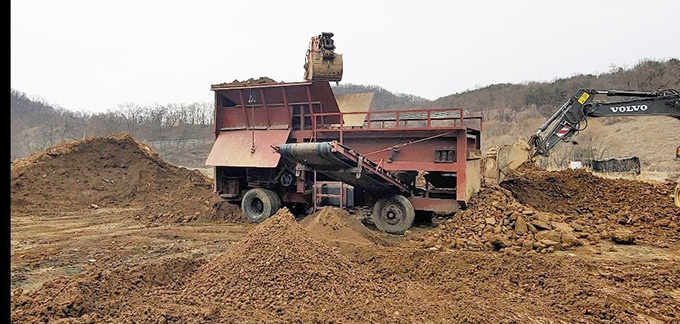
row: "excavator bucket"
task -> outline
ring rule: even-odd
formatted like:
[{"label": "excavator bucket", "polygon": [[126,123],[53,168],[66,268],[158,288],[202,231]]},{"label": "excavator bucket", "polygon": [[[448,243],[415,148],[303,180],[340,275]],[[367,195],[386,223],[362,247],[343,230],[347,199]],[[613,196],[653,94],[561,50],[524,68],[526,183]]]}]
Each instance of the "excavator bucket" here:
[{"label": "excavator bucket", "polygon": [[310,52],[306,66],[306,73],[305,78],[310,81],[315,81],[324,80],[338,82],[342,79],[343,69],[342,54],[334,54],[333,57],[326,57],[320,52]]},{"label": "excavator bucket", "polygon": [[505,178],[508,173],[531,159],[531,148],[527,141],[520,138],[517,142],[511,145],[505,145],[493,147],[484,155],[482,166],[483,170],[482,170],[484,181],[489,184],[500,184]]},{"label": "excavator bucket", "polygon": [[335,53],[335,47],[333,39],[333,33],[329,33],[323,32],[322,34],[311,38],[305,60],[305,73],[304,78],[308,81],[332,81],[337,82],[341,81],[343,73],[343,67],[342,54]]}]

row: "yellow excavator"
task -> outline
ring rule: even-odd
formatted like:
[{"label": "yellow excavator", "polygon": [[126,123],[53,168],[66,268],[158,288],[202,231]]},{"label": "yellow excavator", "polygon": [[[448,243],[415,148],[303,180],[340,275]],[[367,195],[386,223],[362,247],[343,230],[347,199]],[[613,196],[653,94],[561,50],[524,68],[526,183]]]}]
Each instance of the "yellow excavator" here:
[{"label": "yellow excavator", "polygon": [[[570,138],[586,128],[588,118],[627,116],[645,116],[660,115],[673,117],[680,120],[680,93],[674,89],[658,90],[645,92],[634,91],[580,89],[568,100],[547,120],[540,127],[528,140],[520,139],[514,144],[493,147],[483,156],[482,173],[484,181],[490,184],[500,184],[510,172],[528,161],[532,161],[539,156],[548,156],[551,150],[560,142],[567,142],[574,143]],[[626,97],[622,101],[606,102],[595,100],[597,95],[611,97]],[[674,191],[674,202],[680,208],[680,176]],[[676,159],[680,160],[680,146],[676,151]],[[552,126],[551,131],[545,131]]]},{"label": "yellow excavator", "polygon": [[323,80],[328,81],[338,82],[342,79],[343,71],[343,67],[342,54],[336,53],[333,38],[334,34],[329,32],[322,32],[320,35],[312,37],[306,54],[304,67],[305,71],[304,78],[307,81],[319,81]]}]

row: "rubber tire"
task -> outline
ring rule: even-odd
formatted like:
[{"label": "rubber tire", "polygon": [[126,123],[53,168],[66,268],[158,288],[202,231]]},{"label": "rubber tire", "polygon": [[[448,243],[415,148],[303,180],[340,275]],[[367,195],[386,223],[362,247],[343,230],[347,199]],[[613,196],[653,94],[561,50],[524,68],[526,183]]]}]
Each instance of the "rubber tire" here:
[{"label": "rubber tire", "polygon": [[[397,195],[387,198],[382,198],[377,201],[374,206],[372,216],[373,223],[382,231],[392,234],[401,235],[412,226],[415,218],[415,211],[410,201],[402,195]],[[394,221],[390,221],[388,214],[391,211],[399,217]]]},{"label": "rubber tire", "polygon": [[278,194],[272,190],[270,190],[264,189],[271,198],[272,200],[272,205],[273,213],[272,215],[276,213],[282,206],[282,202]]},{"label": "rubber tire", "polygon": [[[250,220],[257,223],[264,221],[278,211],[275,204],[276,202],[269,190],[260,188],[253,188],[248,190],[243,197],[241,204],[241,208],[244,215]],[[256,210],[254,205],[256,205],[258,201],[262,204],[261,210]]]}]

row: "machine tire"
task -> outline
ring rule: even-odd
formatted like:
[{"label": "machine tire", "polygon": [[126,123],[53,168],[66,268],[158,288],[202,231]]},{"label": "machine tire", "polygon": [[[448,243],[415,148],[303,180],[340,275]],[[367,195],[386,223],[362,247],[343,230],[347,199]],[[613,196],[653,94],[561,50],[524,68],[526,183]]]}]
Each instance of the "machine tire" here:
[{"label": "machine tire", "polygon": [[[275,208],[277,202],[274,197],[276,194],[266,189],[258,188],[254,188],[247,191],[243,197],[241,204],[241,208],[244,215],[250,220],[254,222],[259,223],[265,220],[274,214],[279,208]],[[279,207],[280,205],[280,199],[279,201]]]},{"label": "machine tire", "polygon": [[374,223],[380,230],[388,233],[401,235],[412,226],[415,218],[415,211],[410,201],[402,195],[396,195],[388,198],[382,198],[377,201],[374,206],[372,215],[372,219]]},{"label": "machine tire", "polygon": [[282,202],[278,194],[272,190],[270,190],[264,189],[271,198],[272,200],[272,205],[273,213],[276,213],[282,206]]}]

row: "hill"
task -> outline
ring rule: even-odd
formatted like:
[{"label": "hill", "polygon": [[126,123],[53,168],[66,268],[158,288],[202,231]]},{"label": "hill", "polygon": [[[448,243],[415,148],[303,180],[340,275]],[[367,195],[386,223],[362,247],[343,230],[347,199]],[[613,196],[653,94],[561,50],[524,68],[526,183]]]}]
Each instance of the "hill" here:
[{"label": "hill", "polygon": [[409,94],[397,93],[393,93],[379,86],[348,84],[341,84],[332,86],[332,91],[337,95],[343,94],[366,93],[370,92],[374,93],[373,100],[369,109],[372,111],[381,111],[405,109],[409,108],[430,106],[431,102],[430,100],[417,96]]},{"label": "hill", "polygon": [[[370,109],[375,111],[435,107],[462,107],[472,115],[481,115],[484,119],[483,150],[493,145],[512,143],[520,136],[527,137],[534,133],[538,126],[578,89],[585,88],[647,91],[662,88],[680,89],[680,60],[673,59],[666,61],[642,61],[632,68],[612,67],[609,72],[596,75],[577,75],[548,82],[530,82],[522,84],[496,84],[443,97],[431,101],[415,95],[394,93],[375,85],[342,84],[331,86],[335,94],[374,92]],[[53,106],[40,99],[31,99],[17,90],[11,90],[11,159],[16,159],[64,141],[94,136],[105,136],[121,132],[126,132],[151,146],[169,163],[192,167],[203,167],[212,142],[212,103],[172,104],[144,107],[131,104],[121,105],[118,110],[90,115]],[[673,160],[674,148],[680,144],[676,134],[680,133],[680,122],[665,117],[589,119],[589,128],[575,138],[581,145],[577,147],[559,145],[548,162],[562,168],[575,155],[601,157],[639,156],[643,162],[643,170],[680,172],[680,164]]]}]

